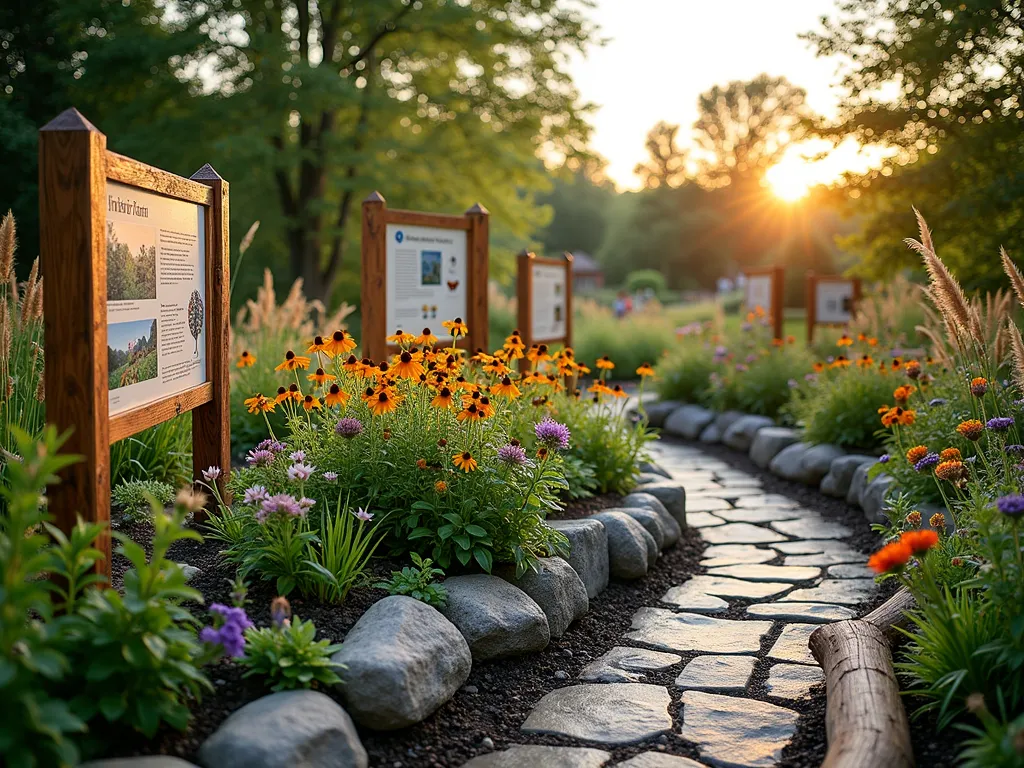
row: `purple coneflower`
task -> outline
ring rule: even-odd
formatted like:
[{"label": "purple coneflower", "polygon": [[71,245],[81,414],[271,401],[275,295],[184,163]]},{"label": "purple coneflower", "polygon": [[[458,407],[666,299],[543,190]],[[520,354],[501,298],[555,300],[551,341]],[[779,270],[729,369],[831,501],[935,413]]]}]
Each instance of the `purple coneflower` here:
[{"label": "purple coneflower", "polygon": [[275,515],[290,517],[299,517],[304,516],[305,511],[294,497],[288,494],[278,494],[265,499],[261,504],[260,509],[256,514],[257,521],[261,523],[265,522],[270,516]]},{"label": "purple coneflower", "polygon": [[335,431],[338,436],[345,438],[353,438],[361,434],[363,430],[362,422],[359,419],[351,417],[347,417],[339,420],[335,427]]},{"label": "purple coneflower", "polygon": [[543,445],[551,449],[564,450],[568,448],[571,435],[570,431],[565,425],[558,422],[549,417],[547,417],[535,425],[535,434],[538,441]]}]

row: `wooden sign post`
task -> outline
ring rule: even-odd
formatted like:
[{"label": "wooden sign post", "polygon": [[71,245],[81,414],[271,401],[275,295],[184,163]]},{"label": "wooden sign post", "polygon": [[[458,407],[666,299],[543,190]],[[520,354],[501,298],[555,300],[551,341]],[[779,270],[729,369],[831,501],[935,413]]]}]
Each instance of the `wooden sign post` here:
[{"label": "wooden sign post", "polygon": [[388,209],[384,197],[375,191],[362,204],[362,257],[361,308],[363,355],[377,361],[385,359],[388,353],[387,337],[400,329],[415,334],[428,327],[442,344],[450,343],[451,337],[441,324],[460,317],[469,329],[468,337],[458,339],[458,345],[465,348],[486,347],[488,343],[489,213],[478,203],[461,216]]},{"label": "wooden sign post", "polygon": [[572,266],[573,256],[566,252],[563,259],[539,257],[525,250],[517,256],[517,279],[518,327],[522,341],[528,348],[534,344],[547,344],[560,343],[567,347],[571,346],[573,318]]},{"label": "wooden sign post", "polygon": [[745,293],[745,302],[748,313],[759,307],[772,318],[772,323],[774,338],[783,339],[784,303],[784,270],[781,266],[755,270],[748,270],[744,272],[746,280]]},{"label": "wooden sign post", "polygon": [[808,344],[813,341],[814,330],[817,325],[845,325],[851,322],[856,311],[856,307],[861,297],[861,281],[857,278],[849,278],[833,275],[819,275],[809,272],[807,276],[807,334]]},{"label": "wooden sign post", "polygon": [[[208,466],[222,468],[221,491],[230,467],[229,395],[229,273],[228,184],[207,164],[189,180],[107,150],[106,137],[75,109],[66,110],[39,131],[40,259],[46,282],[44,297],[46,421],[71,434],[63,450],[84,458],[61,473],[62,482],[49,490],[49,507],[61,531],[70,531],[79,516],[90,522],[110,522],[110,444],[188,411],[193,411],[193,461],[196,480]],[[97,570],[110,577],[110,534],[108,526],[95,545],[104,553]]]}]

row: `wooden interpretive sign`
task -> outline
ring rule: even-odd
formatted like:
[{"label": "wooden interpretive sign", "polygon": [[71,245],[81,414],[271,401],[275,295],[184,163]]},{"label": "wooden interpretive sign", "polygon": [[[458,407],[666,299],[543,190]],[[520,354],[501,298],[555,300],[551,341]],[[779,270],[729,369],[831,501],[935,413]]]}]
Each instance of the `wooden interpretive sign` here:
[{"label": "wooden interpretive sign", "polygon": [[747,312],[752,312],[759,308],[764,311],[771,320],[774,338],[783,339],[784,283],[784,270],[781,266],[762,269],[745,271],[744,275],[746,279],[745,292],[745,304]]},{"label": "wooden interpretive sign", "polygon": [[817,325],[848,325],[852,320],[856,311],[856,306],[861,296],[861,283],[859,279],[832,275],[817,275],[809,272],[807,276],[807,338],[809,343],[813,341],[814,330]]},{"label": "wooden interpretive sign", "polygon": [[[40,260],[46,283],[44,296],[46,421],[71,434],[64,450],[84,458],[61,473],[62,482],[49,490],[49,506],[60,529],[70,531],[79,516],[90,522],[110,522],[110,444],[192,410],[194,477],[210,466],[222,467],[221,492],[230,466],[229,392],[229,247],[228,184],[207,164],[189,180],[107,150],[107,138],[75,109],[69,109],[39,130]],[[109,577],[110,535],[107,527],[96,545],[105,556],[96,568]]]},{"label": "wooden interpretive sign", "polygon": [[488,346],[488,307],[489,213],[478,203],[461,216],[389,209],[380,193],[374,192],[363,202],[361,247],[362,263],[361,302],[363,355],[379,362],[388,355],[387,337],[400,329],[417,335],[428,327],[441,345],[451,344],[452,337],[442,326],[443,321],[460,318],[469,328],[468,337],[458,339],[458,345],[469,349]]},{"label": "wooden interpretive sign", "polygon": [[560,344],[571,347],[573,315],[572,288],[572,254],[566,253],[562,259],[538,257],[533,253],[522,251],[517,258],[517,273],[518,327],[521,339],[528,348],[534,344]]}]

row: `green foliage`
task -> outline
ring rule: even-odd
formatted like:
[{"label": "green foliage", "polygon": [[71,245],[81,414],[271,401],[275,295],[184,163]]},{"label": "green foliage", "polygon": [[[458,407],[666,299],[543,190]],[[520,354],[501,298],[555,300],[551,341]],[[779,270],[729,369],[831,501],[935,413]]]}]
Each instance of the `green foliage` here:
[{"label": "green foliage", "polygon": [[290,621],[286,620],[279,626],[260,629],[252,627],[245,631],[246,648],[241,663],[248,668],[244,676],[263,678],[266,685],[273,691],[329,687],[341,682],[338,672],[344,667],[332,661],[330,657],[341,648],[341,644],[332,644],[326,639],[316,640],[316,628],[312,621],[304,622],[296,617]]},{"label": "green foliage", "polygon": [[621,319],[615,318],[610,310],[589,301],[577,302],[577,315],[574,327],[573,346],[576,358],[591,367],[598,358],[607,355],[617,364],[611,378],[617,380],[636,379],[636,369],[644,363],[654,364],[674,340],[674,329],[656,301],[649,302],[643,311],[633,313]]},{"label": "green foliage", "polygon": [[630,272],[626,278],[626,289],[631,292],[640,291],[650,289],[657,295],[663,294],[667,289],[667,284],[665,278],[659,271],[652,269],[643,269]]},{"label": "green foliage", "polygon": [[892,401],[892,390],[901,381],[893,376],[883,375],[873,368],[848,368],[826,369],[810,380],[800,379],[801,385],[794,390],[790,403],[782,409],[795,423],[804,429],[804,441],[821,444],[836,444],[848,449],[873,452],[879,449],[888,433],[883,430],[877,413],[879,406]]},{"label": "green foliage", "polygon": [[144,519],[148,516],[154,503],[159,508],[165,507],[173,501],[175,497],[174,487],[166,483],[149,480],[130,480],[122,482],[112,490],[112,501],[125,515],[132,519]]},{"label": "green foliage", "polygon": [[422,558],[414,551],[411,555],[413,566],[406,566],[400,571],[392,571],[390,580],[378,582],[373,586],[386,590],[391,595],[406,595],[436,608],[443,608],[447,601],[447,591],[443,585],[434,583],[435,578],[444,576],[444,569],[433,567],[433,560]]},{"label": "green foliage", "polygon": [[737,363],[727,367],[722,375],[716,374],[712,377],[712,389],[710,401],[717,410],[737,410],[747,413],[777,418],[786,415],[781,411],[789,401],[792,390],[811,369],[811,360],[807,350],[794,344],[790,344],[770,351],[766,350],[748,356],[749,363]]},{"label": "green foliage", "polygon": [[111,484],[115,487],[132,480],[150,481],[168,484],[179,487],[190,481],[192,473],[192,446],[191,413],[185,413],[111,445],[110,452]]},{"label": "green foliage", "polygon": [[344,602],[351,588],[361,576],[382,540],[379,536],[374,540],[371,528],[363,524],[342,501],[340,490],[334,514],[327,513],[322,516],[322,525],[318,537],[312,541],[307,549],[306,565],[311,569],[315,582],[313,592],[321,602]]},{"label": "green foliage", "polygon": [[659,397],[663,400],[674,400],[691,403],[702,403],[707,400],[711,375],[719,369],[719,365],[715,362],[712,351],[702,342],[684,338],[680,343],[671,348],[659,364],[657,370],[658,377],[655,383]]},{"label": "green foliage", "polygon": [[960,756],[964,768],[1020,768],[1022,761],[1021,743],[1024,738],[1024,714],[1011,720],[1008,713],[1010,709],[1004,699],[1000,698],[995,712],[990,711],[986,702],[981,702],[973,711],[981,721],[981,727],[961,724],[960,727],[970,735]]}]

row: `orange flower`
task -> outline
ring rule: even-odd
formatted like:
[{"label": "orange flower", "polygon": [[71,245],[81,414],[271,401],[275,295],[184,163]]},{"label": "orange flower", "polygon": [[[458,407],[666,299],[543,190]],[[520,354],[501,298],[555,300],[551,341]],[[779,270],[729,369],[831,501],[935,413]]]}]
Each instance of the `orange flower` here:
[{"label": "orange flower", "polygon": [[478,406],[482,414],[483,418],[489,418],[493,416],[495,412],[495,408],[487,396],[482,396],[479,400]]},{"label": "orange flower", "polygon": [[522,393],[513,382],[509,376],[505,376],[499,383],[492,386],[490,391],[495,395],[510,399],[517,399]]},{"label": "orange flower", "polygon": [[306,395],[303,401],[303,407],[306,411],[310,411],[314,409],[321,409],[322,407],[321,401],[316,397],[312,395]]},{"label": "orange flower", "polygon": [[245,400],[244,403],[250,414],[254,414],[273,411],[275,407],[275,402],[270,400],[261,394],[257,394],[252,397]]},{"label": "orange flower", "polygon": [[307,349],[309,353],[325,352],[326,343],[323,338],[324,337],[318,335],[314,337],[311,343]]},{"label": "orange flower", "polygon": [[449,409],[453,406],[454,400],[452,391],[446,386],[441,388],[436,396],[431,400],[431,405],[437,408]]},{"label": "orange flower", "polygon": [[857,363],[858,367],[863,368],[868,368],[873,366],[874,362],[873,358],[869,354],[864,354],[858,359]]},{"label": "orange flower", "polygon": [[340,406],[344,406],[350,397],[347,393],[341,391],[337,384],[332,384],[325,398],[326,403],[328,407]]},{"label": "orange flower", "polygon": [[615,368],[615,365],[606,354],[596,361],[596,365],[598,369],[605,370],[611,370]]},{"label": "orange flower", "polygon": [[940,461],[958,461],[963,458],[959,449],[954,447],[944,449],[939,453]]},{"label": "orange flower", "polygon": [[398,361],[391,370],[400,378],[407,379],[412,379],[417,378],[424,373],[424,369],[421,363],[417,360],[413,354],[408,351],[403,351],[399,357]]},{"label": "orange flower", "polygon": [[927,455],[929,451],[927,447],[923,445],[918,445],[913,447],[907,451],[906,456],[908,463],[915,464]]},{"label": "orange flower", "polygon": [[457,317],[452,321],[447,320],[442,322],[442,326],[450,333],[453,338],[468,335],[468,327],[463,322],[461,317]]},{"label": "orange flower", "polygon": [[435,493],[442,495],[447,492],[448,488],[448,484],[443,480],[439,480],[435,482],[434,487]]},{"label": "orange flower", "polygon": [[974,419],[962,421],[956,428],[956,431],[963,437],[973,442],[980,439],[984,431],[984,425],[980,420]]},{"label": "orange flower", "polygon": [[906,565],[913,553],[909,545],[903,542],[902,537],[900,540],[887,544],[869,558],[868,567],[879,574],[899,571]]},{"label": "orange flower", "polygon": [[387,342],[404,346],[413,343],[417,337],[412,334],[407,333],[399,329],[392,335],[385,338]]},{"label": "orange flower", "polygon": [[356,344],[355,339],[345,331],[341,330],[336,330],[324,346],[323,351],[330,357],[349,353],[355,348]]},{"label": "orange flower", "polygon": [[911,395],[916,391],[916,387],[909,385],[901,385],[894,390],[893,395],[895,401],[901,406],[905,406]]},{"label": "orange flower", "polygon": [[886,413],[890,410],[890,406],[887,404],[883,404],[877,409],[877,413],[881,415]]},{"label": "orange flower", "polygon": [[915,380],[919,378],[921,374],[921,366],[919,362],[912,360],[905,364],[904,368],[908,377]]},{"label": "orange flower", "polygon": [[901,411],[898,418],[898,424],[905,426],[910,426],[914,424],[916,420],[916,410],[910,410],[896,409]]},{"label": "orange flower", "polygon": [[397,409],[401,401],[401,396],[387,393],[387,391],[379,391],[375,396],[368,400],[367,404],[372,414],[377,416],[392,412]]},{"label": "orange flower", "polygon": [[830,365],[831,368],[844,368],[849,366],[851,362],[847,357],[843,355],[839,355]]},{"label": "orange flower", "polygon": [[872,347],[877,346],[879,340],[875,337],[869,337],[867,340],[868,345]]},{"label": "orange flower", "polygon": [[526,347],[522,341],[518,330],[516,330],[506,339],[503,347],[509,354],[511,359],[520,359],[524,356]]},{"label": "orange flower", "polygon": [[481,409],[474,403],[471,403],[458,413],[456,417],[458,421],[474,421],[482,419],[485,417]]},{"label": "orange flower", "polygon": [[614,397],[619,398],[624,398],[628,397],[628,393],[626,393],[620,385],[616,384],[612,389],[611,393]]},{"label": "orange flower", "polygon": [[971,380],[970,390],[973,395],[978,398],[982,397],[988,392],[989,386],[987,379],[983,377],[977,377]]},{"label": "orange flower", "polygon": [[317,385],[322,386],[328,381],[332,381],[336,379],[336,376],[326,373],[322,368],[318,368],[314,373],[307,376],[308,380],[316,383]]},{"label": "orange flower", "polygon": [[413,343],[424,346],[431,346],[437,343],[438,340],[436,336],[432,334],[430,328],[424,328],[419,336],[415,338]]},{"label": "orange flower", "polygon": [[644,362],[641,366],[636,369],[636,374],[643,378],[656,375],[652,366],[648,363]]},{"label": "orange flower", "polygon": [[478,464],[470,452],[466,451],[462,453],[456,454],[453,458],[453,462],[456,467],[467,473],[471,472],[477,469]]},{"label": "orange flower", "polygon": [[946,522],[944,514],[941,512],[935,512],[929,519],[929,525],[937,531],[941,530],[945,530]]},{"label": "orange flower", "polygon": [[310,357],[296,355],[292,350],[288,350],[282,363],[275,367],[276,372],[284,370],[293,371],[299,368],[304,369],[308,369],[310,364]]},{"label": "orange flower", "polygon": [[547,362],[552,359],[546,344],[541,344],[539,345],[532,345],[526,354],[527,360],[534,363],[541,362]]},{"label": "orange flower", "polygon": [[849,346],[853,344],[853,339],[844,332],[837,342],[837,346],[841,347],[845,346]]},{"label": "orange flower", "polygon": [[813,372],[819,373],[823,371],[825,367],[822,362],[815,362],[813,365]]},{"label": "orange flower", "polygon": [[936,531],[924,529],[904,532],[901,536],[899,542],[908,548],[911,554],[916,555],[923,554],[936,545],[939,541],[939,537]]},{"label": "orange flower", "polygon": [[247,350],[243,350],[238,359],[236,366],[238,368],[250,367],[254,365],[256,361],[256,357]]},{"label": "orange flower", "polygon": [[890,427],[895,426],[901,423],[902,417],[904,412],[902,408],[898,407],[888,409],[882,416],[881,419],[883,426]]}]

